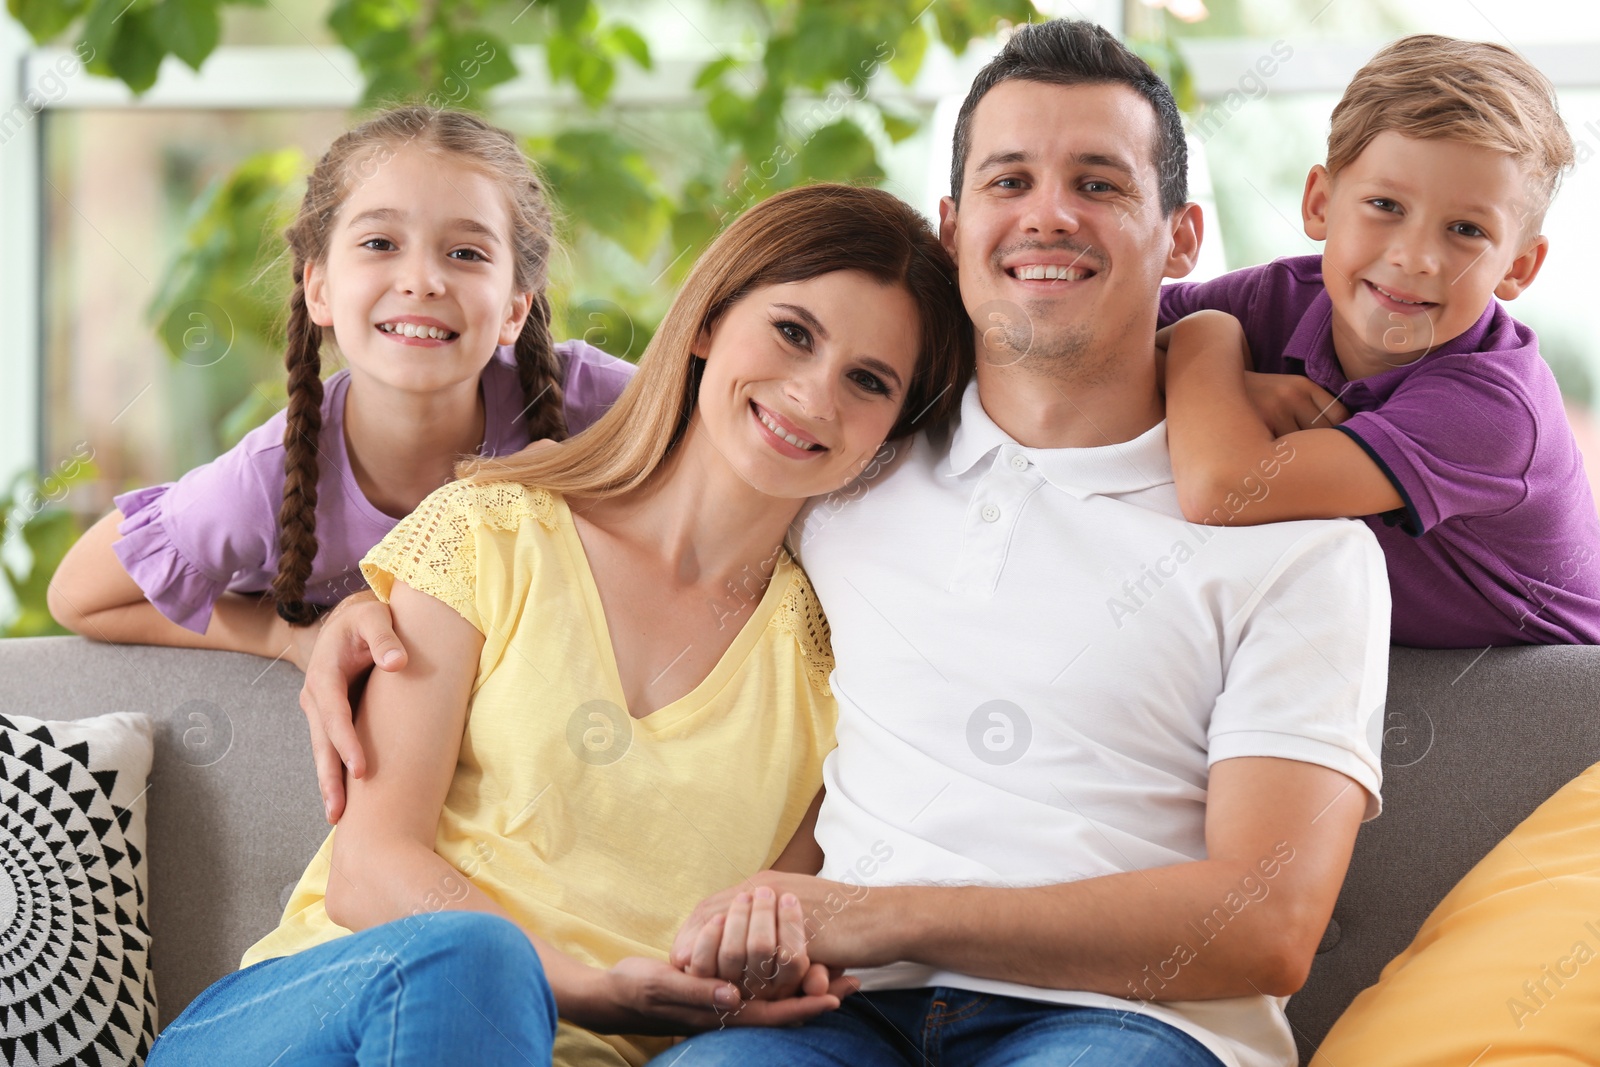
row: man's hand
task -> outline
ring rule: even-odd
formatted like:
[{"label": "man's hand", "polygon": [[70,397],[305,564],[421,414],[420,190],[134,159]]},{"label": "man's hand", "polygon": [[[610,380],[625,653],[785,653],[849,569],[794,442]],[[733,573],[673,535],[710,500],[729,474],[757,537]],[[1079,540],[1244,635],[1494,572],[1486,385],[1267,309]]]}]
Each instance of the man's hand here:
[{"label": "man's hand", "polygon": [[686,969],[688,974],[701,977],[715,976],[738,985],[748,1000],[782,1000],[802,991],[816,997],[830,992],[827,967],[809,962],[804,921],[798,898],[788,892],[779,897],[770,887],[762,886],[751,892],[738,892],[726,913],[706,922],[694,942]]},{"label": "man's hand", "polygon": [[1247,395],[1253,407],[1277,438],[1305,429],[1336,427],[1350,417],[1350,412],[1338,399],[1308,378],[1298,375],[1247,372],[1244,377]]},{"label": "man's hand", "polygon": [[[712,922],[726,922],[741,895],[753,896],[765,887],[779,899],[793,895],[798,911],[791,908],[780,909],[780,917],[787,914],[797,926],[811,964],[825,963],[836,969],[892,962],[870,958],[870,951],[851,930],[852,924],[844,921],[850,908],[858,906],[871,891],[868,887],[797,874],[764,869],[743,882],[704,899],[693,910],[676,937],[670,958],[674,966],[687,969],[698,961],[706,967],[707,951],[702,941],[718,946],[714,951],[719,974],[726,949],[728,965],[747,964],[759,954],[751,951],[750,927],[742,933],[734,926],[732,943],[718,931],[714,942],[705,927]],[[765,946],[766,928],[762,927],[754,947],[758,950]],[[741,958],[735,943],[743,940],[746,954]],[[808,969],[805,980],[813,979]]]},{"label": "man's hand", "polygon": [[[285,651],[283,656],[304,673],[312,662],[314,651],[326,616],[319,617],[308,626],[294,626],[274,615],[273,624],[283,639]],[[264,610],[273,610],[270,598],[265,598]]]},{"label": "man's hand", "polygon": [[363,679],[374,663],[386,671],[401,671],[407,662],[407,653],[393,632],[391,611],[369,591],[347,598],[320,623],[321,630],[305,668],[305,680],[300,696],[300,705],[308,719],[318,779],[328,823],[336,823],[343,812],[345,800],[343,772],[346,767],[355,779],[365,776],[365,757],[356,734],[350,693],[352,685]]}]

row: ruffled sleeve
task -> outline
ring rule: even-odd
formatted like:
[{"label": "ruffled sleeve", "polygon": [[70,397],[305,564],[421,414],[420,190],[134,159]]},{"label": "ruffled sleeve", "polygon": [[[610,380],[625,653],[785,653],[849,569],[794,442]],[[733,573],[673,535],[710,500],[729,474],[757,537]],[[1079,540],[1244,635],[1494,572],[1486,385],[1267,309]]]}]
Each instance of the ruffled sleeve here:
[{"label": "ruffled sleeve", "polygon": [[509,482],[454,482],[432,493],[363,558],[360,569],[377,596],[387,604],[397,580],[448,605],[481,632],[485,630],[477,597],[478,535],[481,530],[515,530],[526,517],[533,517],[548,527],[553,521],[553,500],[548,492]]},{"label": "ruffled sleeve", "polygon": [[118,528],[121,539],[113,544],[113,550],[130,576],[143,592],[146,598],[165,617],[191,631],[202,634],[206,631],[214,602],[226,589],[226,581],[204,574],[176,548],[167,529],[162,503],[177,483],[168,483],[118,495],[114,502],[125,518]]},{"label": "ruffled sleeve", "polygon": [[237,447],[211,463],[191,471],[175,482],[123,493],[113,501],[123,517],[113,551],[148,600],[166,618],[194,632],[205,633],[215,603],[239,572],[262,569],[271,554],[275,523],[273,504],[254,465],[263,461],[248,447]]}]

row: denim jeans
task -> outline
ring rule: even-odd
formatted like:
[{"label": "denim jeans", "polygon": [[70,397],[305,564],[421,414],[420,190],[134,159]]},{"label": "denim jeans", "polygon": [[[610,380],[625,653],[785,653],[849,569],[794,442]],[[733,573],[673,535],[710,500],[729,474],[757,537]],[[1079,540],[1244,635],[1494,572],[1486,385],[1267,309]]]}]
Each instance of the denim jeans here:
[{"label": "denim jeans", "polygon": [[1031,1067],[1221,1067],[1217,1058],[1190,1036],[1162,1022],[1133,1012],[1054,1004],[940,987],[855,994],[846,998],[841,1008],[793,1029],[732,1028],[701,1034],[654,1058],[651,1067]]},{"label": "denim jeans", "polygon": [[333,940],[289,956],[262,961],[213,983],[161,1032],[148,1057],[147,1067],[370,1067],[436,1067],[447,1064],[471,1064],[475,1067],[549,1065],[556,1026],[556,1005],[534,948],[518,926],[494,915],[447,910],[399,920]]}]

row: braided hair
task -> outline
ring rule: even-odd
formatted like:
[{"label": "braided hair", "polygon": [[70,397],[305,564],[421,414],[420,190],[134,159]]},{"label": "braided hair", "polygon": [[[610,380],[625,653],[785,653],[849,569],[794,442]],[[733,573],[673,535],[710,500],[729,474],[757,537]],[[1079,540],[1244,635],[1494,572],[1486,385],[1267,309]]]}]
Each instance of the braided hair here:
[{"label": "braided hair", "polygon": [[319,611],[305,600],[305,590],[318,549],[315,512],[318,496],[318,440],[322,427],[321,328],[311,320],[305,297],[304,276],[308,262],[324,268],[334,221],[351,188],[401,148],[414,143],[482,169],[505,189],[511,219],[514,291],[533,293],[532,306],[515,344],[515,360],[523,398],[522,417],[532,440],[566,438],[561,365],[552,345],[550,305],[545,295],[553,240],[553,222],[542,181],[512,135],[466,112],[410,105],[385,111],[337,138],[313,169],[298,215],[285,234],[293,256],[294,289],[290,301],[286,357],[289,400],[285,433],[285,484],[277,521],[278,568],[270,586],[279,616],[294,626],[310,625]]}]

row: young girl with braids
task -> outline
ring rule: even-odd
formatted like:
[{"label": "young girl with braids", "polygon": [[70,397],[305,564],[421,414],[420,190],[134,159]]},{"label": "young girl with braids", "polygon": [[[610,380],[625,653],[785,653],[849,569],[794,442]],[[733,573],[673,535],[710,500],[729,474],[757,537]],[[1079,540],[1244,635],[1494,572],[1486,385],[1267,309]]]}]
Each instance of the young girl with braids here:
[{"label": "young girl with braids", "polygon": [[[540,181],[510,134],[463,112],[404,107],[381,114],[338,138],[312,172],[298,216],[286,233],[295,266],[288,329],[288,407],[217,459],[172,483],[126,493],[68,554],[50,587],[50,610],[65,627],[101,640],[240,650],[306,664],[322,610],[364,587],[357,562],[430,492],[448,481],[463,455],[505,455],[543,438],[561,439],[586,427],[603,413],[632,375],[632,367],[576,340],[552,346],[546,288],[552,220]],[[333,340],[348,366],[322,382],[323,344]]]}]

